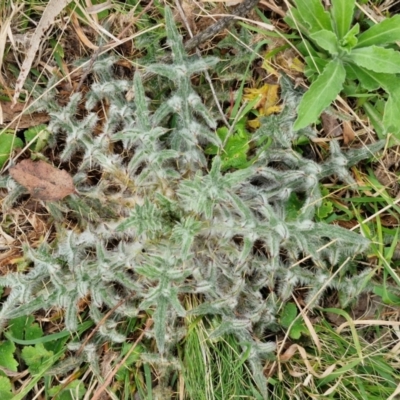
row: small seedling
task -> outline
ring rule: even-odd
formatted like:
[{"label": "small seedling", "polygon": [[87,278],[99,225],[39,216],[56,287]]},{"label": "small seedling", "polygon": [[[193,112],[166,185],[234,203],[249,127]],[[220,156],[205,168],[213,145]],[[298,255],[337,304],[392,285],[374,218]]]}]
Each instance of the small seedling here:
[{"label": "small seedling", "polygon": [[[282,327],[287,329],[291,326],[289,335],[291,339],[297,340],[303,335],[308,335],[309,332],[304,323],[300,318],[297,318],[298,314],[297,308],[295,304],[290,302],[285,305],[281,314],[280,319],[280,323]],[[296,321],[291,325],[294,320]]]},{"label": "small seedling", "polygon": [[382,121],[384,133],[391,132],[400,136],[400,85],[397,75],[400,71],[400,53],[392,45],[400,40],[400,15],[388,18],[360,33],[360,23],[352,25],[355,8],[356,0],[332,0],[332,5],[328,11],[325,10],[320,0],[295,0],[296,8],[291,8],[286,21],[291,27],[301,32],[305,37],[298,48],[305,57],[307,68],[306,73],[312,82],[311,86],[303,98],[298,108],[298,116],[293,128],[301,129],[316,121],[320,115],[336,98],[343,89],[346,79],[350,81],[358,80],[363,90],[369,92],[375,92],[379,89],[383,89],[387,94]]}]

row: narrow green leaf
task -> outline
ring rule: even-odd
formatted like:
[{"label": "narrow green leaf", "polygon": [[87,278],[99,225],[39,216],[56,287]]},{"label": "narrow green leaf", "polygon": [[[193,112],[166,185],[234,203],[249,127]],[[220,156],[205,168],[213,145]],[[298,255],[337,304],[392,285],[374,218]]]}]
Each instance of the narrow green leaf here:
[{"label": "narrow green leaf", "polygon": [[348,61],[354,62],[357,65],[376,72],[389,73],[400,73],[400,53],[392,49],[386,49],[381,47],[373,46],[369,46],[371,47],[366,47],[354,49],[351,52],[348,56]]},{"label": "narrow green leaf", "polygon": [[397,90],[391,90],[389,96],[388,100],[386,103],[385,110],[383,118],[383,123],[385,127],[389,132],[394,134],[398,138],[400,138],[400,91],[398,87]]},{"label": "narrow green leaf", "polygon": [[333,55],[337,55],[339,51],[339,44],[337,38],[337,36],[332,32],[328,30],[321,30],[310,35],[311,38],[323,49],[327,51],[331,54]]},{"label": "narrow green leaf", "polygon": [[344,67],[339,59],[333,59],[326,67],[322,73],[313,83],[303,97],[298,108],[298,116],[294,125],[294,130],[299,130],[316,121],[319,116],[329,105],[341,91],[346,76]]},{"label": "narrow green leaf", "polygon": [[373,26],[366,31],[361,34],[358,38],[358,43],[356,47],[365,47],[373,45],[383,45],[396,42],[400,40],[400,15],[395,15],[394,17],[388,18],[377,24]]},{"label": "narrow green leaf", "polygon": [[378,111],[377,111],[376,107],[369,102],[368,101],[364,103],[363,107],[379,138],[379,139],[383,139],[387,132],[387,131],[382,121],[382,114]]},{"label": "narrow green leaf", "polygon": [[295,0],[296,7],[302,19],[309,25],[309,29],[311,33],[316,32],[322,30],[327,30],[332,31],[331,19],[330,18],[329,13],[325,11],[323,6],[320,0]]},{"label": "narrow green leaf", "polygon": [[349,31],[353,17],[354,12],[355,0],[332,0],[331,14],[335,25],[337,34],[341,40],[346,34]]}]

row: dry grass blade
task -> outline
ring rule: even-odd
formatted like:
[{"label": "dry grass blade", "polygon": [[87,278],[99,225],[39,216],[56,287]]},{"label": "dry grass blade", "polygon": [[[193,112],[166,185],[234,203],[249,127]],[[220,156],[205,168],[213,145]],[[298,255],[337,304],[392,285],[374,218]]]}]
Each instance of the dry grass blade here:
[{"label": "dry grass blade", "polygon": [[32,64],[36,53],[40,45],[40,41],[42,37],[45,32],[50,26],[58,15],[72,0],[50,0],[46,7],[44,11],[41,19],[35,31],[30,44],[30,47],[25,58],[18,78],[16,83],[15,92],[13,98],[13,104],[16,104],[19,95],[22,89],[24,83],[27,77]]},{"label": "dry grass blade", "polygon": [[15,7],[12,12],[7,19],[3,22],[0,31],[0,82],[2,85],[6,90],[8,89],[3,77],[1,73],[1,69],[3,62],[4,52],[6,47],[6,43],[7,33],[9,30],[11,21],[15,15],[19,13],[23,7],[23,3],[19,7]]}]

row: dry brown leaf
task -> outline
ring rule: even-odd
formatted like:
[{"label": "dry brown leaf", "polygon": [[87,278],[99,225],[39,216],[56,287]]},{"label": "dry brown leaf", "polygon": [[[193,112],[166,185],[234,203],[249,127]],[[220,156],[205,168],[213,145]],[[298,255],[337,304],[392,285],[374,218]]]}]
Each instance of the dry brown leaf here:
[{"label": "dry brown leaf", "polygon": [[342,129],[337,119],[333,116],[325,112],[321,114],[321,120],[324,132],[325,132],[326,137],[336,137],[341,136],[342,132]]},{"label": "dry brown leaf", "polygon": [[16,104],[18,98],[29,72],[37,51],[40,45],[40,42],[42,37],[46,31],[54,21],[58,15],[72,0],[50,0],[47,5],[43,13],[40,21],[36,28],[30,44],[30,47],[25,58],[19,75],[16,83],[14,96],[13,97],[13,104]]},{"label": "dry brown leaf", "polygon": [[79,21],[75,12],[71,14],[71,21],[76,33],[78,36],[81,42],[87,47],[93,50],[97,51],[100,47],[92,43],[83,31],[80,25]]},{"label": "dry brown leaf", "polygon": [[34,198],[41,200],[57,201],[62,199],[66,196],[76,191],[71,176],[64,170],[60,170],[43,161],[35,162],[29,159],[27,159],[22,161],[10,169],[11,176],[20,184],[25,187]]},{"label": "dry brown leaf", "polygon": [[355,137],[355,133],[352,127],[352,125],[350,121],[344,121],[343,124],[343,140],[345,145],[347,145],[353,141]]},{"label": "dry brown leaf", "polygon": [[10,129],[23,129],[27,128],[48,122],[50,118],[48,114],[44,112],[30,113],[22,114],[23,110],[28,104],[18,103],[12,108],[11,102],[0,101],[0,108],[2,111],[2,119],[0,122],[0,128],[6,127]]},{"label": "dry brown leaf", "polygon": [[[197,28],[195,22],[195,15],[196,5],[191,1],[187,0],[183,0],[181,3],[182,10],[184,14],[184,16],[180,15],[177,19],[182,19],[186,16],[186,21],[189,26],[190,29],[192,34],[196,34],[197,32]],[[185,23],[185,20],[181,22]]]}]

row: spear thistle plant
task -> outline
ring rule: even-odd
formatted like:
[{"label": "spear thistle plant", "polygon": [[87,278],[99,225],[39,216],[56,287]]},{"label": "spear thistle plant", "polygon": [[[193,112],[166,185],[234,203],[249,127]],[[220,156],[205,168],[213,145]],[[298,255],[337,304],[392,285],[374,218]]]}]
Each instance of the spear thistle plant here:
[{"label": "spear thistle plant", "polygon": [[[40,107],[50,112],[51,122],[48,129],[53,135],[53,146],[62,143],[59,160],[79,163],[73,178],[78,192],[59,202],[46,204],[57,225],[57,238],[51,242],[43,241],[38,248],[25,247],[25,257],[31,264],[27,271],[10,273],[0,278],[0,286],[12,288],[0,311],[0,321],[58,306],[65,310],[65,325],[72,332],[78,328],[78,300],[90,295],[90,317],[98,324],[106,311],[120,304],[99,330],[96,343],[108,340],[123,342],[126,338],[118,329],[118,322],[127,317],[136,317],[141,310],[151,313],[154,324],[149,336],[157,343],[157,353],[146,356],[154,362],[173,365],[175,345],[185,336],[184,321],[187,314],[214,316],[217,323],[209,333],[212,340],[228,333],[235,335],[248,354],[247,360],[259,389],[266,395],[267,388],[261,362],[273,353],[274,345],[265,338],[280,327],[277,318],[278,308],[291,297],[294,289],[300,286],[309,288],[306,301],[316,305],[328,287],[337,290],[344,306],[365,290],[365,281],[369,271],[358,269],[352,258],[367,248],[368,242],[362,236],[341,228],[314,221],[316,207],[321,203],[320,180],[334,173],[349,184],[354,182],[347,168],[381,148],[382,142],[358,151],[342,152],[336,142],[331,142],[331,156],[322,165],[306,159],[292,149],[292,142],[300,135],[315,135],[309,127],[295,132],[293,125],[302,93],[294,89],[285,77],[281,82],[284,105],[282,113],[264,118],[251,140],[272,143],[259,149],[252,164],[240,170],[223,172],[220,153],[208,159],[203,151],[210,143],[222,149],[222,144],[215,132],[218,122],[192,87],[191,77],[215,66],[219,60],[186,55],[170,11],[167,7],[165,11],[168,42],[173,54],[173,64],[154,64],[147,69],[171,82],[170,96],[156,108],[146,96],[146,86],[141,73],[136,71],[133,82],[114,79],[112,75],[113,58],[98,59],[93,66],[97,81],[86,96],[87,115],[79,121],[76,116],[77,104],[82,101],[80,94],[74,94],[65,108],[44,97]],[[2,184],[10,191],[2,207],[12,207],[22,190],[9,176]],[[304,201],[296,216],[287,212],[292,194],[298,194]],[[187,311],[183,299],[188,294],[204,299],[197,308]],[[100,125],[94,107],[103,101],[108,104],[107,118]],[[99,362],[92,347],[87,347],[84,353],[98,371]],[[62,225],[67,212],[77,220],[74,230]],[[96,168],[101,179],[94,183],[89,173]],[[311,257],[308,266],[296,265],[303,256]],[[341,272],[335,278],[331,275],[340,264]],[[126,97],[125,92],[134,92],[133,101]],[[71,368],[83,361],[78,356],[73,364]],[[100,126],[102,132],[94,134],[93,129]]]}]

